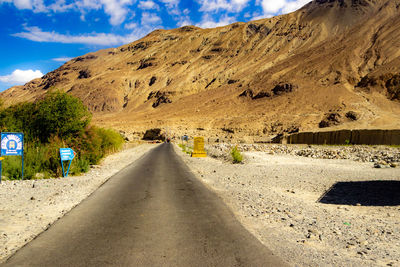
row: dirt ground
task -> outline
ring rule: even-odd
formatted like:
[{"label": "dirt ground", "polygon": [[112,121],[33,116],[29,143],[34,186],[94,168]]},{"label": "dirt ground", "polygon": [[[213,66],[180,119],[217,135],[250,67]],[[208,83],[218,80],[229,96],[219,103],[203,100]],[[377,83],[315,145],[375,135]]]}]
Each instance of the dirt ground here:
[{"label": "dirt ground", "polygon": [[373,164],[340,159],[319,159],[288,155],[271,155],[265,152],[245,152],[245,164],[233,164],[222,159],[208,158],[192,158],[175,147],[177,151],[201,181],[217,192],[234,212],[238,219],[258,238],[269,248],[295,266],[400,266],[400,194],[400,168],[373,168]]}]

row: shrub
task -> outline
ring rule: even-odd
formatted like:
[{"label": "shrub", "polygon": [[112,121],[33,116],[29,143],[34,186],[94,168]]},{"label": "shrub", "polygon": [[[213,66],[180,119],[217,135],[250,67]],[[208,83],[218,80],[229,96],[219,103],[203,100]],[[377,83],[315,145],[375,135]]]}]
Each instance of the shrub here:
[{"label": "shrub", "polygon": [[44,99],[38,103],[37,110],[36,128],[38,132],[38,136],[42,142],[46,142],[52,135],[56,135],[63,139],[79,134],[88,126],[91,120],[91,114],[81,100],[65,93],[58,91],[48,93]]},{"label": "shrub", "polygon": [[232,158],[233,163],[241,163],[243,160],[243,156],[239,150],[238,150],[237,146],[236,146],[232,148],[230,153]]},{"label": "shrub", "polygon": [[[123,137],[118,133],[113,130],[96,127],[88,127],[91,117],[91,115],[80,100],[64,93],[60,92],[51,92],[44,99],[35,103],[23,103],[9,107],[0,111],[0,130],[4,132],[24,132],[25,136],[24,145],[24,179],[30,179],[35,178],[36,174],[40,173],[42,178],[57,177],[62,176],[62,171],[59,152],[60,148],[70,147],[78,154],[72,162],[70,172],[72,174],[77,174],[88,171],[91,165],[95,165],[105,156],[122,148],[124,141]],[[3,162],[3,170],[4,176],[10,179],[19,179],[21,176],[21,157],[9,156]]]}]

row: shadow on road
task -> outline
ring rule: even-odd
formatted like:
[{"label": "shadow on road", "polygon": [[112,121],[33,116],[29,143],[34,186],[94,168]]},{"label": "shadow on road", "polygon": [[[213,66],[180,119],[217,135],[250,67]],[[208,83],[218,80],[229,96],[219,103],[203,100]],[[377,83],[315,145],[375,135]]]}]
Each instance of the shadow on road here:
[{"label": "shadow on road", "polygon": [[361,181],[357,182],[339,182],[335,184],[326,192],[321,196],[318,202],[326,204],[351,205],[372,206],[395,206],[400,205],[400,181]]}]

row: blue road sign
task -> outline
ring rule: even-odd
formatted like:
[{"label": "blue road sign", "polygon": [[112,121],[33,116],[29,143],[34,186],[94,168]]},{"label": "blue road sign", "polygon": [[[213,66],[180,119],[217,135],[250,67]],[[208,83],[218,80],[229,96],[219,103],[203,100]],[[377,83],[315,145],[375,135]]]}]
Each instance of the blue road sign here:
[{"label": "blue road sign", "polygon": [[[67,177],[69,172],[72,161],[74,158],[76,154],[71,148],[60,148],[60,152],[61,162],[63,174],[64,177]],[[64,168],[63,161],[69,161],[69,165],[68,166],[67,172],[65,174]]]},{"label": "blue road sign", "polygon": [[76,154],[71,148],[60,148],[60,153],[61,159],[62,161],[73,160]]},{"label": "blue road sign", "polygon": [[[0,156],[21,156],[22,162],[22,173],[21,171],[22,177],[22,181],[24,178],[24,134],[22,133],[1,133],[0,144],[1,149],[0,150]],[[0,183],[1,181],[1,173],[0,174]],[[0,172],[1,172],[1,168],[0,167]]]},{"label": "blue road sign", "polygon": [[22,156],[23,154],[23,133],[1,133],[1,155],[6,156]]}]

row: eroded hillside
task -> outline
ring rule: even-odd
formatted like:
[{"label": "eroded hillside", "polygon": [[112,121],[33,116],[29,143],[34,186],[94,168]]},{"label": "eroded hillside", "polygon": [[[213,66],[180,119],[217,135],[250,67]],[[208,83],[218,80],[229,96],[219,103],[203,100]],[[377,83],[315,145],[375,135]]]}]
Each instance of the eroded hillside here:
[{"label": "eroded hillside", "polygon": [[269,135],[321,128],[400,128],[400,105],[399,101],[400,81],[400,0],[315,0],[296,12],[286,15],[245,23],[237,23],[213,29],[202,29],[192,26],[171,30],[158,30],[133,43],[117,48],[103,50],[73,59],[54,71],[25,85],[11,88],[1,94],[8,104],[25,100],[33,101],[52,88],[58,88],[81,98],[94,114],[96,123],[117,128],[127,132],[140,131],[152,127],[166,127],[176,133],[205,131],[220,137]]}]

